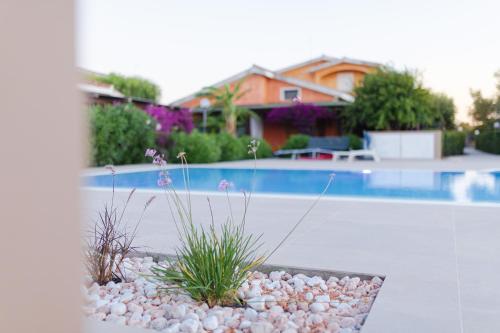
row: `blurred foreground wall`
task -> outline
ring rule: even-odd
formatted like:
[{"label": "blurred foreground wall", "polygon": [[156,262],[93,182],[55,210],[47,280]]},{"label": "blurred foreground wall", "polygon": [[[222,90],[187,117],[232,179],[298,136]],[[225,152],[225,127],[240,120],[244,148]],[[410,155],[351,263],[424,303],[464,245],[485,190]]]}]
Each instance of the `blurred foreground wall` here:
[{"label": "blurred foreground wall", "polygon": [[74,65],[74,3],[70,0],[29,1],[19,0],[1,0],[0,5],[0,249],[0,332],[19,333],[29,332],[76,333],[80,331],[79,312],[79,286],[80,265],[78,173],[82,160],[81,133],[81,116],[77,96]]}]

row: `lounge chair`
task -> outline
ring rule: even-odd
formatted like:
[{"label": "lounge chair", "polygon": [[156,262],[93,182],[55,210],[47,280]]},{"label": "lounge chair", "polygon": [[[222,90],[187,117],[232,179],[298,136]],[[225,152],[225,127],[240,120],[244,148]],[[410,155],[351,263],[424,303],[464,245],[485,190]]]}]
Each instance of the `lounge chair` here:
[{"label": "lounge chair", "polygon": [[379,163],[380,159],[378,155],[374,150],[366,149],[358,149],[360,150],[339,151],[334,154],[332,160],[336,161],[340,160],[343,157],[347,157],[347,160],[350,162],[354,161],[356,157],[370,157],[375,161]]},{"label": "lounge chair", "polygon": [[381,160],[375,151],[369,149],[349,150],[349,137],[310,137],[308,147],[303,149],[293,149],[279,150],[273,153],[277,156],[291,155],[291,159],[296,159],[300,156],[306,154],[312,154],[311,158],[316,158],[318,154],[327,154],[331,155],[333,161],[339,161],[345,156],[350,163],[358,157],[370,157],[377,162]]},{"label": "lounge chair", "polygon": [[309,142],[307,147],[303,149],[291,149],[279,150],[273,153],[275,156],[279,156],[290,155],[292,159],[296,159],[300,156],[306,154],[312,155],[312,158],[316,158],[318,154],[327,154],[332,155],[332,159],[335,158],[335,154],[342,151],[347,151],[349,148],[349,137],[310,137]]}]

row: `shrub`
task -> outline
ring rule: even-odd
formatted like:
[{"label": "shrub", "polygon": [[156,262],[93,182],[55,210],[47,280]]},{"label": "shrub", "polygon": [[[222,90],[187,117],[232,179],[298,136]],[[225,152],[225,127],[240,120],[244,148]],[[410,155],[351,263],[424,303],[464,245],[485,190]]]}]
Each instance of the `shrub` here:
[{"label": "shrub", "polygon": [[183,131],[189,133],[193,130],[194,127],[192,115],[189,109],[183,108],[176,110],[162,106],[152,105],[148,105],[144,111],[152,117],[157,121],[157,130],[162,133],[166,135],[170,134],[172,131],[177,130]]},{"label": "shrub", "polygon": [[96,81],[113,85],[114,89],[115,88],[123,94],[129,97],[141,98],[157,102],[161,94],[161,91],[158,85],[149,80],[134,76],[126,76],[116,73],[111,73],[106,75],[95,75],[90,78]]},{"label": "shrub", "polygon": [[247,147],[243,144],[244,143],[226,132],[222,132],[216,135],[216,140],[217,144],[221,150],[220,161],[226,161],[239,160],[247,157],[247,153],[246,155]]},{"label": "shrub", "polygon": [[113,280],[126,280],[125,271],[122,266],[123,259],[137,249],[131,245],[134,240],[143,215],[145,211],[154,198],[153,196],[146,202],[141,215],[133,228],[129,228],[126,222],[123,221],[126,209],[136,189],[131,191],[122,209],[119,211],[115,204],[115,173],[112,167],[113,184],[112,195],[110,204],[105,204],[103,210],[98,214],[99,218],[90,232],[90,236],[87,240],[87,244],[85,256],[85,263],[89,274],[95,283],[103,285]]},{"label": "shrub", "polygon": [[328,108],[308,103],[303,103],[299,101],[294,101],[293,104],[283,107],[273,108],[267,115],[267,120],[273,123],[286,124],[295,128],[302,133],[312,134],[318,121],[326,121],[334,118],[334,113],[329,110]]},{"label": "shrub", "polygon": [[263,158],[267,158],[272,157],[273,154],[272,149],[269,143],[263,139],[255,139],[249,136],[244,135],[246,136],[242,136],[238,139],[243,143],[244,149],[244,155],[242,156],[248,156],[248,147],[251,143],[252,140],[256,140],[260,142],[259,147],[257,151],[256,156],[258,159]]},{"label": "shrub", "polygon": [[362,149],[363,149],[363,141],[361,138],[354,134],[347,134],[347,137],[349,137],[349,149],[355,150]]},{"label": "shrub", "polygon": [[172,146],[170,149],[168,154],[170,162],[175,163],[177,160],[176,156],[181,152],[185,152],[189,156],[192,163],[211,163],[219,161],[221,154],[221,150],[217,143],[215,136],[208,134],[204,134],[194,130],[190,135],[182,132],[177,132],[171,136],[172,142]]},{"label": "shrub", "polygon": [[443,156],[462,155],[464,150],[465,145],[466,135],[464,132],[454,131],[443,131]]},{"label": "shrub", "polygon": [[479,150],[490,153],[496,154],[500,154],[500,132],[496,131],[485,131],[477,135],[475,139],[476,139],[476,148]]},{"label": "shrub", "polygon": [[119,165],[126,164],[140,163],[145,161],[143,147],[153,145],[155,141],[155,132],[156,122],[141,110],[130,104],[120,104],[118,105],[95,105],[90,108],[91,150],[91,158],[94,165],[101,166],[109,164]]},{"label": "shrub", "polygon": [[307,147],[309,142],[309,136],[304,134],[294,134],[289,137],[283,146],[282,149],[302,149]]},{"label": "shrub", "polygon": [[356,97],[353,103],[349,104],[341,114],[344,128],[352,130],[408,130],[431,126],[435,117],[431,104],[430,90],[425,89],[414,74],[408,71],[400,72],[391,68],[381,67],[376,72],[365,75],[362,84],[355,88],[354,93]]}]

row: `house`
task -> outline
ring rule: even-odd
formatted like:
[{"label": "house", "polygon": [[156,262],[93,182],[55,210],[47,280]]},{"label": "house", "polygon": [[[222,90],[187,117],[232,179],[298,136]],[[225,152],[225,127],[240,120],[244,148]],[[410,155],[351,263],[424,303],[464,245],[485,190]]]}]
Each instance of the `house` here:
[{"label": "house", "polygon": [[[266,120],[267,113],[274,108],[288,106],[297,98],[303,103],[311,103],[328,108],[335,116],[327,121],[317,124],[313,134],[321,136],[328,135],[339,135],[341,131],[341,125],[338,116],[340,110],[354,100],[353,89],[361,83],[366,74],[374,71],[381,64],[348,58],[336,58],[323,55],[319,57],[275,71],[255,65],[244,71],[212,85],[217,88],[227,84],[231,86],[241,81],[241,91],[248,91],[236,104],[249,108],[259,115],[258,119],[254,117],[248,123],[248,133],[255,137],[262,137],[276,149],[283,145],[289,135],[297,133],[297,129],[285,124],[274,123]],[[193,94],[172,102],[170,106],[190,108],[195,113],[201,112],[200,103],[202,99]]]}]

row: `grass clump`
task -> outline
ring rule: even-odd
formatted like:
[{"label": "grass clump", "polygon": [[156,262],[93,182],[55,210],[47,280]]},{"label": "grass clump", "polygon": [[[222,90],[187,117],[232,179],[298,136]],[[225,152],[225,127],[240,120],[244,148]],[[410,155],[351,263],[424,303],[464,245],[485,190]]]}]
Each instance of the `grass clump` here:
[{"label": "grass clump", "polygon": [[247,277],[247,273],[262,263],[263,257],[257,254],[259,237],[245,234],[243,225],[234,225],[230,220],[222,224],[219,235],[212,223],[209,230],[202,228],[197,228],[192,224],[188,224],[182,235],[183,245],[178,249],[176,261],[172,263],[170,267],[155,268],[154,272],[158,279],[169,284],[174,284],[189,294],[193,299],[206,302],[211,307],[216,305],[229,306],[241,303],[236,292]]}]

